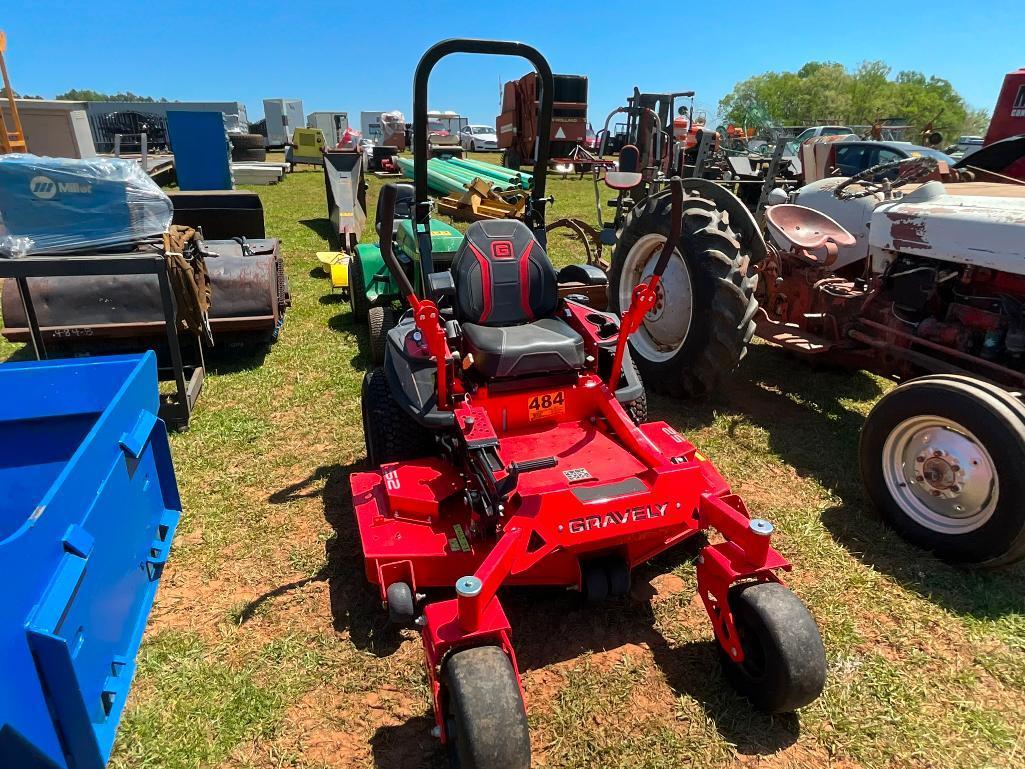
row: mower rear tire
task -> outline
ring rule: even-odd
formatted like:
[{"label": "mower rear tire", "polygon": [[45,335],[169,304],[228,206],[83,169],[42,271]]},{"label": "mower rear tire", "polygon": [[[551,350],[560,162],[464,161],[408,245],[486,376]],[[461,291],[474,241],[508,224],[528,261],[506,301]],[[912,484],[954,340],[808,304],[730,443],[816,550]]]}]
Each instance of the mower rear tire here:
[{"label": "mower rear tire", "polygon": [[609,587],[609,594],[615,597],[623,597],[629,594],[632,586],[632,574],[628,563],[623,558],[617,557],[610,557],[606,563],[606,570]]},{"label": "mower rear tire", "polygon": [[648,407],[646,391],[641,373],[636,363],[631,360],[631,364],[639,380],[641,380],[642,388],[641,396],[623,405],[634,424],[639,425],[647,421],[648,415]]},{"label": "mower rear tire", "polygon": [[1025,510],[1019,502],[1025,495],[1025,479],[1020,471],[1025,464],[1025,406],[1003,389],[965,375],[934,375],[908,381],[883,396],[869,413],[862,430],[859,448],[861,476],[867,493],[876,508],[904,539],[953,563],[990,568],[1008,565],[1025,558]]},{"label": "mower rear tire", "polygon": [[582,598],[587,606],[597,606],[603,603],[608,599],[610,592],[610,579],[604,563],[600,560],[593,560],[582,564],[581,587]]},{"label": "mower rear tire", "polygon": [[361,262],[357,254],[349,261],[348,273],[350,306],[354,322],[363,323],[367,322],[370,304],[366,296],[366,287]]},{"label": "mower rear tire", "polygon": [[[629,341],[632,355],[644,377],[655,391],[670,395],[692,397],[706,393],[738,366],[755,331],[754,318],[758,305],[754,295],[758,275],[749,274],[752,260],[728,222],[728,212],[717,209],[713,202],[691,193],[685,198],[682,235],[658,289],[658,302]],[[617,235],[617,243],[612,258],[609,289],[610,309],[621,314],[627,310],[634,287],[651,273],[671,228],[671,199],[666,191],[637,204],[627,215]]]},{"label": "mower rear tire", "polygon": [[396,322],[394,312],[391,306],[372,306],[367,314],[370,355],[373,365],[379,365],[383,364],[387,345],[388,333],[394,327]]},{"label": "mower rear tire", "polygon": [[819,630],[808,609],[789,589],[776,582],[738,584],[730,589],[728,599],[744,657],[738,664],[720,647],[721,659],[726,677],[736,689],[760,710],[771,713],[792,712],[812,702],[821,694],[826,679],[826,658]]},{"label": "mower rear tire", "polygon": [[415,604],[412,590],[406,582],[397,582],[388,585],[386,592],[387,600],[387,606],[389,621],[394,625],[401,627],[407,627],[411,625],[415,617]]},{"label": "mower rear tire", "polygon": [[375,368],[365,375],[362,387],[362,416],[368,462],[375,467],[385,463],[414,459],[434,454],[434,437],[429,430],[413,420],[394,400],[383,368]]},{"label": "mower rear tire", "polygon": [[489,645],[460,650],[451,655],[445,664],[443,673],[446,701],[448,743],[458,769],[529,769],[531,762],[530,740],[525,709],[518,681],[509,656],[499,646]]}]

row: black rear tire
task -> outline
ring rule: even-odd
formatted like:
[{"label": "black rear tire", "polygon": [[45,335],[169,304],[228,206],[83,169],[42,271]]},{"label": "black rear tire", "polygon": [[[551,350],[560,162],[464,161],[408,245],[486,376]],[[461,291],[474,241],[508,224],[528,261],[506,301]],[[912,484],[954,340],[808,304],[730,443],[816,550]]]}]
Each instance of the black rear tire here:
[{"label": "black rear tire", "polygon": [[524,705],[514,670],[507,654],[500,647],[488,645],[457,651],[448,658],[443,671],[443,682],[446,692],[447,727],[450,746],[459,769],[529,769],[531,762],[529,731]]},{"label": "black rear tire", "polygon": [[[754,317],[758,306],[754,294],[758,276],[748,273],[752,260],[729,225],[727,213],[717,209],[714,203],[693,193],[685,196],[683,230],[677,249],[683,259],[691,290],[691,315],[689,324],[673,354],[655,356],[652,352],[661,346],[648,332],[648,319],[629,341],[632,355],[645,379],[655,391],[670,395],[691,397],[704,394],[738,366],[755,331]],[[645,200],[630,211],[618,233],[609,273],[610,309],[621,314],[627,309],[623,294],[628,297],[637,281],[636,266],[651,263],[658,257],[658,248],[647,259],[641,251],[631,256],[631,249],[645,247],[638,242],[648,235],[661,236],[662,242],[669,236],[671,223],[671,200],[667,191]],[[681,298],[666,296],[665,303],[679,302]],[[645,241],[651,246],[659,239],[653,236]],[[624,275],[630,261],[631,276]]]},{"label": "black rear tire", "polygon": [[826,679],[826,659],[823,645],[817,625],[804,604],[787,588],[776,582],[739,584],[730,588],[728,600],[745,660],[736,664],[720,646],[721,660],[725,675],[734,687],[760,710],[771,713],[791,712],[812,702],[821,694]]},{"label": "black rear tire", "polygon": [[[990,568],[1008,565],[1025,558],[1025,480],[1020,469],[1025,465],[1025,406],[1001,388],[966,376],[934,375],[908,381],[883,396],[869,414],[862,429],[859,447],[860,470],[865,489],[873,504],[903,538],[949,562]],[[905,440],[909,450],[917,447],[915,429],[919,438],[928,435],[940,456],[922,454],[904,461],[907,451],[899,448]],[[952,507],[963,501],[963,511]],[[927,458],[919,468],[921,455]]]},{"label": "black rear tire", "polygon": [[366,296],[366,289],[360,257],[356,253],[349,262],[348,280],[349,284],[349,301],[353,318],[356,323],[366,323],[370,306]]},{"label": "black rear tire", "polygon": [[362,416],[368,462],[375,467],[385,463],[408,460],[434,454],[434,440],[431,431],[414,421],[393,399],[385,372],[382,368],[374,368],[364,376],[361,396]]},{"label": "black rear tire", "polygon": [[644,384],[643,378],[636,364],[631,359],[631,363],[637,376],[641,380],[642,388],[641,396],[623,405],[634,424],[639,425],[647,421],[648,415],[648,406],[646,390]]},{"label": "black rear tire", "polygon": [[371,361],[375,366],[383,364],[387,345],[388,333],[394,327],[396,322],[394,312],[391,306],[374,306],[369,309],[367,318]]}]

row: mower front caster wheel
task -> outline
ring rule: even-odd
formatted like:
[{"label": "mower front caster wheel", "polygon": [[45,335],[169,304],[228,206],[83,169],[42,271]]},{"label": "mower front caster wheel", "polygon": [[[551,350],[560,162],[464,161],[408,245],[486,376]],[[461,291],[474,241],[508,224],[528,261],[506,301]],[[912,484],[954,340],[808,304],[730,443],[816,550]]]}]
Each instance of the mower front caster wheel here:
[{"label": "mower front caster wheel", "polygon": [[739,663],[733,661],[728,653],[720,648],[724,673],[733,686],[760,710],[772,713],[792,712],[814,701],[822,692],[826,675],[826,660],[822,640],[814,620],[806,607],[789,589],[776,582],[738,584],[730,589],[728,598],[744,659]]},{"label": "mower front caster wheel", "polygon": [[585,603],[590,606],[595,606],[602,603],[611,596],[616,597],[626,596],[631,590],[631,571],[626,561],[617,557],[611,557],[593,560],[582,564],[581,592]]},{"label": "mower front caster wheel", "polygon": [[390,584],[386,591],[388,616],[391,623],[400,627],[407,627],[411,625],[415,617],[415,605],[413,593],[409,585],[403,581]]},{"label": "mower front caster wheel", "polygon": [[498,646],[481,646],[458,651],[450,656],[444,668],[443,679],[446,695],[446,725],[449,748],[459,769],[529,769],[531,762],[530,742],[526,714],[517,678],[508,655]]}]

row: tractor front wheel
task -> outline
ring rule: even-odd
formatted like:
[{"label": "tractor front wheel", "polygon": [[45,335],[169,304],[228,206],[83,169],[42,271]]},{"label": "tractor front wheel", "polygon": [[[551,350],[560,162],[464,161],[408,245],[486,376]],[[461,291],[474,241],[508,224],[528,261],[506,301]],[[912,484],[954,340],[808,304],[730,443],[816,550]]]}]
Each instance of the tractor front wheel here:
[{"label": "tractor front wheel", "polygon": [[1025,481],[1021,469],[1025,464],[1025,405],[1000,388],[964,375],[934,375],[908,381],[883,396],[868,415],[861,433],[859,450],[861,475],[870,499],[896,531],[907,540],[950,562],[987,567],[1003,566],[1025,558]]},{"label": "tractor front wheel", "polygon": [[516,675],[508,655],[498,646],[488,645],[458,651],[450,656],[444,667],[443,678],[446,694],[446,726],[449,746],[460,769],[529,769],[531,762],[530,740],[525,709]]},{"label": "tractor front wheel", "polygon": [[[685,199],[682,233],[657,290],[657,302],[630,341],[631,353],[643,376],[656,391],[675,396],[698,396],[710,390],[718,380],[736,369],[755,330],[754,317],[758,307],[754,294],[758,277],[749,273],[751,259],[730,227],[726,212],[718,210],[713,202],[690,192]],[[610,309],[621,314],[628,309],[634,287],[651,274],[671,229],[671,195],[660,193],[638,204],[627,216],[619,232],[611,263],[609,286]]]},{"label": "tractor front wheel", "polygon": [[744,659],[735,663],[720,646],[721,658],[725,674],[735,688],[760,710],[772,713],[791,712],[812,702],[820,695],[826,679],[826,658],[820,634],[814,620],[805,606],[789,589],[776,582],[738,584],[730,589],[728,598]]}]

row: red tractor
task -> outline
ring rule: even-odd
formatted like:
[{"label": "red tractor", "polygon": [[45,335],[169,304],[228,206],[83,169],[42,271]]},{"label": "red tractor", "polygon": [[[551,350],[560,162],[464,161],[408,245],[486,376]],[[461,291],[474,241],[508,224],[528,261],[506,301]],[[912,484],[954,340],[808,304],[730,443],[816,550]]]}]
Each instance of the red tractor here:
[{"label": "red tractor", "polygon": [[[526,769],[530,764],[530,741],[510,625],[497,594],[503,586],[559,586],[579,591],[590,604],[629,592],[632,568],[702,531],[716,530],[722,537],[701,549],[696,568],[697,583],[729,680],[757,706],[769,711],[791,711],[816,699],[825,681],[825,656],[817,626],[805,607],[777,576],[791,566],[770,544],[772,524],[752,516],[706,456],[667,423],[646,421],[646,401],[626,341],[656,304],[672,250],[663,247],[650,273],[636,285],[622,319],[558,294],[556,275],[545,251],[543,201],[539,205],[524,222],[509,220],[472,223],[450,269],[424,276],[426,290],[419,296],[387,238],[382,238],[382,254],[410,309],[388,335],[384,366],[367,373],[361,399],[370,472],[353,474],[351,487],[368,579],[376,585],[393,621],[420,628],[438,735],[465,769]],[[544,100],[552,85],[551,69],[538,51],[521,43],[450,40],[430,48],[417,69],[415,98],[425,100],[430,69],[446,54],[471,52],[524,56],[536,66]],[[679,180],[671,182],[671,244],[680,239],[686,195]],[[391,231],[396,194],[390,185],[382,193],[382,232]],[[426,603],[425,589],[450,589],[455,596]],[[425,222],[431,209],[418,199],[414,209]]]}]

